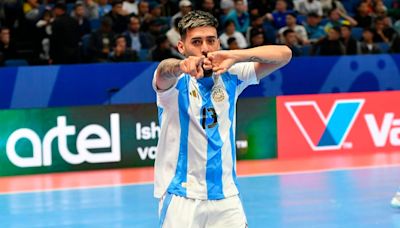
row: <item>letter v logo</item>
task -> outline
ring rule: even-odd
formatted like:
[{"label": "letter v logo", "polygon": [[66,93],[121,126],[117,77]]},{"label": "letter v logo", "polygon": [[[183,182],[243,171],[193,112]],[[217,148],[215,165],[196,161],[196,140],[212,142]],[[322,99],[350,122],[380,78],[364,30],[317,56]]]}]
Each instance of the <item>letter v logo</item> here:
[{"label": "letter v logo", "polygon": [[364,99],[343,99],[339,100],[336,100],[328,115],[325,117],[316,101],[287,102],[284,104],[309,145],[314,151],[331,150],[335,150],[341,148],[357,117],[365,101]]}]

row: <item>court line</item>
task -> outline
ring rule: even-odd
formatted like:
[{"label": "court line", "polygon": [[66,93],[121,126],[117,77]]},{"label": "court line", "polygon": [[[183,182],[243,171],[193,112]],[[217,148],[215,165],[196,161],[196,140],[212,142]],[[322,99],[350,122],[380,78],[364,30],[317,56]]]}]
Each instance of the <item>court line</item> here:
[{"label": "court line", "polygon": [[[400,167],[400,164],[387,164],[385,165],[359,166],[357,167],[347,167],[335,168],[319,169],[304,171],[285,171],[273,173],[246,174],[238,176],[239,179],[246,178],[258,177],[273,176],[282,176],[289,175],[306,174],[321,173],[326,172],[349,171],[354,170],[383,168]],[[87,190],[104,188],[119,187],[123,187],[143,185],[150,185],[154,183],[153,181],[144,181],[146,182],[128,183],[115,184],[92,186],[69,187],[65,188],[44,189],[36,190],[17,191],[5,192],[0,192],[0,196],[3,195],[30,194],[31,193],[40,193],[60,191]]]}]

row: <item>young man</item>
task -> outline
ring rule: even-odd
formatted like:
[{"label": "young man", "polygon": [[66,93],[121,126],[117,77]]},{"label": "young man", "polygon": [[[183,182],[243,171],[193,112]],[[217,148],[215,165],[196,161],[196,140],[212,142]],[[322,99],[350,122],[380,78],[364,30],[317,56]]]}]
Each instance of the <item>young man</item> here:
[{"label": "young man", "polygon": [[239,95],[247,86],[258,83],[260,79],[288,63],[291,58],[291,50],[285,46],[264,46],[243,50],[221,51],[217,33],[218,22],[211,14],[200,11],[192,11],[183,17],[178,26],[182,38],[178,43],[178,50],[186,57],[184,60],[168,59],[161,62],[154,73],[153,86],[157,94],[157,102],[159,113],[159,122],[161,126],[158,145],[158,152],[155,164],[155,197],[160,199],[159,209],[160,219],[160,227],[222,227],[239,228],[248,226],[239,195],[236,177],[235,129],[236,101]]}]

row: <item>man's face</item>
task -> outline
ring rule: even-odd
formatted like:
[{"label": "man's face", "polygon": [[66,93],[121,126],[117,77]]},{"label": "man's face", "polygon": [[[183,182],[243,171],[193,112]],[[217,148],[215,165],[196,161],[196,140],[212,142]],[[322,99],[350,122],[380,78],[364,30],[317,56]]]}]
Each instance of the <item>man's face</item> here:
[{"label": "man's face", "polygon": [[289,14],[289,15],[286,16],[286,22],[287,26],[291,26],[296,24],[296,18]]},{"label": "man's face", "polygon": [[375,22],[375,26],[376,30],[383,30],[385,25],[384,26],[384,21],[382,20],[378,20]]},{"label": "man's face", "polygon": [[351,32],[349,28],[345,26],[343,26],[339,29],[341,30],[341,35],[343,38],[347,38],[351,36]]},{"label": "man's face", "polygon": [[77,6],[75,10],[75,12],[76,16],[83,17],[85,13],[84,8],[83,6]]},{"label": "man's face", "polygon": [[117,4],[113,6],[112,11],[117,14],[119,14],[122,10],[123,5],[121,4]]},{"label": "man's face", "polygon": [[338,21],[340,19],[340,15],[338,10],[333,10],[330,15],[330,20],[333,21]]},{"label": "man's face", "polygon": [[139,4],[138,8],[139,12],[143,15],[149,13],[149,3],[144,1],[141,1]]},{"label": "man's face", "polygon": [[138,19],[134,17],[133,16],[130,20],[129,28],[131,32],[136,33],[139,31],[140,27],[140,23]]},{"label": "man's face", "polygon": [[285,37],[286,43],[290,45],[295,45],[297,42],[297,38],[295,33],[293,32],[288,33]]},{"label": "man's face", "polygon": [[330,29],[328,33],[328,39],[332,41],[338,40],[340,37],[340,33],[338,32],[334,29]]},{"label": "man's face", "polygon": [[275,9],[280,12],[282,12],[286,11],[287,6],[285,2],[286,1],[277,1],[276,4]]},{"label": "man's face", "polygon": [[254,36],[251,38],[252,45],[256,47],[256,46],[260,46],[264,44],[264,38],[263,34],[259,34]]},{"label": "man's face", "polygon": [[246,5],[244,5],[243,1],[237,1],[235,4],[235,8],[237,12],[242,13],[246,11]]},{"label": "man's face", "polygon": [[178,42],[178,49],[180,53],[187,57],[190,56],[203,56],[207,55],[207,53],[219,50],[220,48],[220,43],[218,37],[216,28],[209,26],[205,27],[199,27],[191,29],[186,32],[186,36]]},{"label": "man's face", "polygon": [[319,23],[320,19],[318,17],[310,16],[308,17],[307,18],[307,23],[311,26],[317,26]]},{"label": "man's face", "polygon": [[121,48],[126,49],[126,42],[125,38],[121,37],[117,39],[116,42],[116,46],[120,47]]},{"label": "man's face", "polygon": [[1,42],[5,44],[9,44],[10,42],[10,30],[8,29],[2,29],[0,34],[0,38]]},{"label": "man's face", "polygon": [[204,0],[203,3],[203,7],[205,10],[212,11],[215,5],[213,0]]}]

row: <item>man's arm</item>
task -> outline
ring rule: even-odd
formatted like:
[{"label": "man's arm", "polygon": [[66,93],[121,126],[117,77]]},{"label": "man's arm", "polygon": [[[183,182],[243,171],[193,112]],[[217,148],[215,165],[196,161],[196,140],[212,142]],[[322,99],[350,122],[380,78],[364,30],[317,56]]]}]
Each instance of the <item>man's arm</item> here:
[{"label": "man's arm", "polygon": [[157,89],[162,91],[170,88],[176,83],[177,77],[183,72],[180,68],[180,64],[181,60],[175,59],[170,58],[170,59],[163,60],[158,66],[156,76],[155,75],[156,85]]},{"label": "man's arm", "polygon": [[211,70],[212,66],[210,61],[203,56],[201,57],[191,56],[183,60],[175,59],[172,58],[164,60],[158,65],[157,72],[155,77],[157,89],[162,90],[160,91],[166,90],[170,88],[175,84],[177,79],[182,73],[186,73],[198,79],[204,77],[204,70]]},{"label": "man's arm", "polygon": [[213,65],[213,71],[220,75],[225,72],[234,64],[240,62],[254,62],[255,70],[258,81],[272,72],[287,64],[290,60],[292,56],[291,50],[285,45],[267,45],[248,49],[227,51],[220,51],[209,53],[208,57],[209,57]]}]

